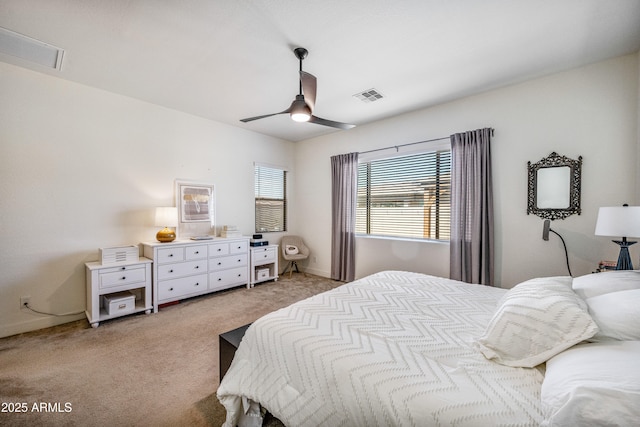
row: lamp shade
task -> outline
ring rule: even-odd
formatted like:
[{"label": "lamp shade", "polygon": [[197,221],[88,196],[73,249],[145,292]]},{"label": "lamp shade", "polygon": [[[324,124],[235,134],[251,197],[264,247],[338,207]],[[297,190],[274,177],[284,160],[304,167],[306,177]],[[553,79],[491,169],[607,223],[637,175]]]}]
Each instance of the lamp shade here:
[{"label": "lamp shade", "polygon": [[595,230],[595,235],[604,236],[627,237],[640,237],[640,206],[618,206],[614,207],[600,207]]},{"label": "lamp shade", "polygon": [[178,224],[178,212],[176,207],[156,207],[155,214],[155,225],[163,227],[176,227]]}]

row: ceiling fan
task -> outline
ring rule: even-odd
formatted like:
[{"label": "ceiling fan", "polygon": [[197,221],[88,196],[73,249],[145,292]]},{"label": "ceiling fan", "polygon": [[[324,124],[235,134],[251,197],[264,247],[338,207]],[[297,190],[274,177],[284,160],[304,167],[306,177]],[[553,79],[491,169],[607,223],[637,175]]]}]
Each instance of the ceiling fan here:
[{"label": "ceiling fan", "polygon": [[292,120],[299,122],[308,122],[341,129],[345,130],[355,127],[355,125],[328,120],[312,115],[315,103],[317,84],[317,80],[315,76],[302,70],[302,61],[309,54],[305,48],[299,47],[293,50],[295,55],[299,60],[299,71],[300,75],[299,88],[299,93],[291,104],[289,108],[281,112],[241,119],[242,122],[248,122],[281,114],[290,114]]}]

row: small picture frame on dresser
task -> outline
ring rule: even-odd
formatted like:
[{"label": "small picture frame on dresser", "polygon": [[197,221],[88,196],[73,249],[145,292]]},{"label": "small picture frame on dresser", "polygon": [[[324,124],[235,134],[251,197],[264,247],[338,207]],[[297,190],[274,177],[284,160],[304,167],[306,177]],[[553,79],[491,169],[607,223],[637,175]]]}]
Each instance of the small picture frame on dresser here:
[{"label": "small picture frame on dresser", "polygon": [[175,180],[175,189],[176,205],[178,209],[178,225],[177,232],[179,238],[186,238],[197,236],[207,235],[213,230],[215,230],[215,185],[210,183],[184,180]]}]

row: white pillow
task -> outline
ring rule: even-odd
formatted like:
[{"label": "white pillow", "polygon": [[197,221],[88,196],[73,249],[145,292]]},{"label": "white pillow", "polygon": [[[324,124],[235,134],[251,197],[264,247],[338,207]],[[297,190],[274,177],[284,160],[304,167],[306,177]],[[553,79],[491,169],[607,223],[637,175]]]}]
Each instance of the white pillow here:
[{"label": "white pillow", "polygon": [[593,338],[597,340],[609,339],[626,340],[640,340],[640,289],[635,289],[609,293],[586,299],[590,314],[598,326],[599,331]]},{"label": "white pillow", "polygon": [[565,351],[547,361],[545,377],[541,389],[541,399],[546,419],[541,425],[546,426],[628,426],[637,425],[640,418],[640,341],[607,341],[609,342],[581,344]]},{"label": "white pillow", "polygon": [[612,292],[633,289],[640,289],[640,271],[632,270],[617,270],[605,272],[585,275],[573,279],[572,287],[579,296],[584,299]]},{"label": "white pillow", "polygon": [[294,255],[299,253],[297,246],[291,245],[286,245],[285,248],[285,253],[289,255]]},{"label": "white pillow", "polygon": [[512,288],[504,295],[483,336],[477,340],[476,345],[486,358],[507,366],[522,367],[533,367],[546,361],[551,357],[572,346],[593,336],[598,331],[597,326],[588,313],[587,306],[571,289],[571,277],[548,277],[528,280]]}]

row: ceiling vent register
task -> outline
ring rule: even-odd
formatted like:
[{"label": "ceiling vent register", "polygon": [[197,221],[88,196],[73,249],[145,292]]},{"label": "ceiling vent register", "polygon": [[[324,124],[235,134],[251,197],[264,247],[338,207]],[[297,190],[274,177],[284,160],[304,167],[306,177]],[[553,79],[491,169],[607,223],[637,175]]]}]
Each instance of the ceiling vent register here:
[{"label": "ceiling vent register", "polygon": [[380,92],[373,88],[353,95],[356,98],[366,103],[368,103],[376,101],[384,98],[384,97]]}]

